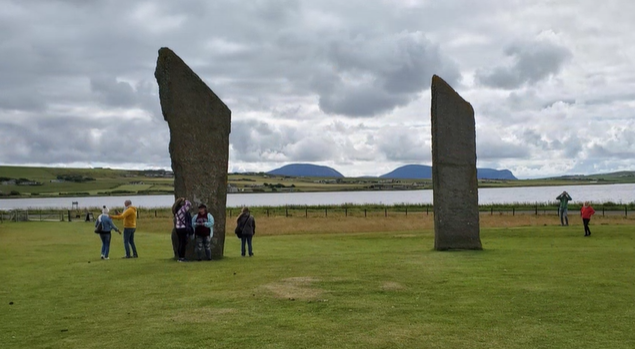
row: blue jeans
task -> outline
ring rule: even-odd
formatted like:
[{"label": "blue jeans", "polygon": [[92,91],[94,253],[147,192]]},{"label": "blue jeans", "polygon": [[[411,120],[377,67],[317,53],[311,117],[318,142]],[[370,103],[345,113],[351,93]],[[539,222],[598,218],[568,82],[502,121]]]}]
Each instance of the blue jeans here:
[{"label": "blue jeans", "polygon": [[126,255],[126,257],[130,257],[130,247],[132,248],[133,256],[136,257],[138,256],[136,248],[134,241],[134,234],[136,230],[135,228],[124,228],[123,236],[124,244]]},{"label": "blue jeans", "polygon": [[199,260],[205,259],[207,260],[211,260],[211,239],[209,235],[205,236],[196,236],[196,245],[195,249]]},{"label": "blue jeans", "polygon": [[244,256],[245,256],[246,252],[246,243],[248,246],[248,251],[250,256],[253,255],[252,244],[252,240],[253,236],[251,235],[249,236],[247,236],[241,237],[241,255]]},{"label": "blue jeans", "polygon": [[108,258],[111,239],[111,233],[109,232],[105,233],[99,234],[102,242],[101,255]]}]

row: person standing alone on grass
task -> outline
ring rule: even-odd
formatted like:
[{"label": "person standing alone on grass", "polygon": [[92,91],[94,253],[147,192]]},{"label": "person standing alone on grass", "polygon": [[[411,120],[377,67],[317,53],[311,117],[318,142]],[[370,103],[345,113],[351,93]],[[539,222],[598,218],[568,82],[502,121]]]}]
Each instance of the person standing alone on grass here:
[{"label": "person standing alone on grass", "polygon": [[555,199],[559,201],[560,201],[559,208],[559,210],[558,210],[561,223],[562,226],[568,226],[568,202],[572,200],[572,199],[566,191],[564,191]]},{"label": "person standing alone on grass", "polygon": [[178,262],[184,262],[186,261],[185,257],[186,253],[187,241],[189,233],[189,229],[191,228],[191,218],[189,212],[191,205],[190,201],[185,200],[183,204],[178,209],[175,214],[175,224],[176,232],[178,239]]},{"label": "person standing alone on grass", "polygon": [[102,213],[98,218],[95,223],[96,229],[101,223],[101,228],[99,234],[102,242],[101,255],[101,259],[109,260],[109,251],[111,239],[111,231],[114,230],[121,235],[120,231],[114,224],[108,214],[110,212],[106,206],[103,206]]},{"label": "person standing alone on grass", "polygon": [[582,208],[581,209],[581,218],[582,216],[584,226],[585,234],[584,236],[587,237],[591,235],[591,232],[589,228],[589,225],[591,217],[595,212],[588,202],[584,202],[584,204]]},{"label": "person standing alone on grass", "polygon": [[[124,203],[124,210],[122,214],[118,215],[110,215],[109,217],[112,219],[123,219],[124,231],[123,236],[125,252],[127,254],[122,258],[138,258],[137,250],[134,241],[134,234],[136,230],[137,210],[132,204],[130,200],[126,200]],[[132,256],[130,253],[130,248],[132,248]]]},{"label": "person standing alone on grass", "polygon": [[237,219],[237,228],[236,230],[241,232],[241,254],[244,258],[246,254],[246,243],[248,246],[248,252],[250,257],[253,257],[252,242],[253,237],[256,231],[256,226],[254,217],[250,215],[250,210],[245,206]]},{"label": "person standing alone on grass", "polygon": [[205,204],[200,204],[198,213],[192,220],[192,225],[194,229],[196,237],[196,251],[199,261],[204,257],[208,260],[211,260],[211,240],[213,233],[214,217],[208,212]]}]

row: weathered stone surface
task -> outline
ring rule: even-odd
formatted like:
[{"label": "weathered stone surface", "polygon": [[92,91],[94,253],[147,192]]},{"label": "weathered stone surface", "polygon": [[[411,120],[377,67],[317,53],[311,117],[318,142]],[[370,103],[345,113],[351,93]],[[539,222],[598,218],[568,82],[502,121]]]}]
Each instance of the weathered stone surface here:
[{"label": "weathered stone surface", "polygon": [[476,160],[476,141],[474,111],[471,105],[467,102],[442,79],[435,75],[432,79],[432,101],[431,108],[432,130],[433,192],[435,231],[435,250],[465,249],[478,250],[482,249],[479,230],[478,191]]},{"label": "weathered stone surface", "polygon": [[170,130],[170,141],[169,148],[175,179],[175,198],[184,197],[192,202],[195,210],[199,203],[206,203],[210,212],[215,217],[214,234],[212,241],[212,259],[222,258],[224,249],[225,234],[227,178],[231,116],[231,111],[220,99],[174,52],[167,48],[160,48],[155,75],[158,83],[161,108]]}]

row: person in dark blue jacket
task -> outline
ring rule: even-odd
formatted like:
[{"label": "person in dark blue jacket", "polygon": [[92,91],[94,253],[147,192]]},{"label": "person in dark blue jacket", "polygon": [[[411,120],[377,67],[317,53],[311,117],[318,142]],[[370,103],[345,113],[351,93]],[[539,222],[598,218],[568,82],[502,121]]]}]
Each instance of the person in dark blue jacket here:
[{"label": "person in dark blue jacket", "polygon": [[102,242],[101,255],[101,259],[108,260],[109,258],[109,253],[111,238],[111,231],[114,230],[121,235],[121,231],[115,226],[112,220],[109,216],[109,211],[107,207],[103,205],[102,213],[95,222],[95,227],[101,224],[101,228],[100,237]]}]

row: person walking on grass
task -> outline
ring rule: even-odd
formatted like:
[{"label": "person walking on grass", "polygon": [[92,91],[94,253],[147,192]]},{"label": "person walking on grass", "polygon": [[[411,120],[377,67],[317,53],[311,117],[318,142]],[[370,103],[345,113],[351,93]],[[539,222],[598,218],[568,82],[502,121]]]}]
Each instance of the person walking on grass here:
[{"label": "person walking on grass", "polygon": [[102,213],[95,222],[95,226],[96,228],[100,227],[99,232],[100,237],[102,242],[101,255],[101,259],[105,260],[109,260],[109,253],[111,238],[111,231],[114,230],[121,235],[121,231],[115,226],[108,214],[110,212],[106,206],[103,206]]},{"label": "person walking on grass", "polygon": [[572,200],[571,196],[565,191],[564,191],[555,199],[560,202],[558,211],[562,227],[563,226],[568,226],[568,202]]},{"label": "person walking on grass", "polygon": [[[178,240],[178,262],[186,262],[186,257],[185,259],[188,236],[190,232],[191,226],[191,217],[189,211],[191,207],[191,202],[180,198],[176,202],[183,202],[180,206],[176,211],[174,220],[175,224],[176,232]],[[177,203],[175,207],[179,206]]]},{"label": "person walking on grass", "polygon": [[248,252],[250,257],[254,256],[252,246],[252,239],[256,232],[256,226],[254,217],[250,215],[250,211],[247,207],[243,207],[242,211],[237,220],[237,226],[236,231],[240,231],[241,245],[241,254],[244,258],[246,254],[246,244],[248,247]]},{"label": "person walking on grass", "polygon": [[591,217],[595,212],[588,202],[584,202],[584,204],[582,208],[581,209],[581,215],[583,222],[584,226],[585,234],[584,236],[587,237],[591,235],[591,232],[589,228],[589,225]]},{"label": "person walking on grass", "polygon": [[192,226],[194,229],[196,237],[196,251],[199,261],[204,259],[211,260],[211,239],[213,235],[213,230],[214,220],[213,216],[209,213],[205,204],[200,204],[198,208],[199,210],[198,214],[192,218]]},{"label": "person walking on grass", "polygon": [[[124,231],[123,234],[124,246],[126,255],[122,258],[138,258],[138,255],[135,243],[134,242],[134,234],[136,230],[137,222],[137,210],[129,199],[124,202],[124,210],[121,214],[108,216],[112,219],[119,219],[123,220]],[[132,255],[129,253],[132,247]]]}]

